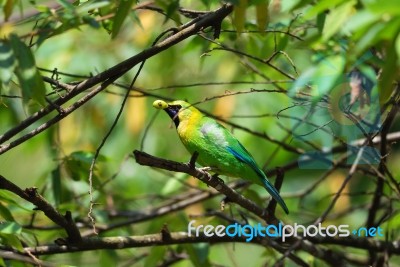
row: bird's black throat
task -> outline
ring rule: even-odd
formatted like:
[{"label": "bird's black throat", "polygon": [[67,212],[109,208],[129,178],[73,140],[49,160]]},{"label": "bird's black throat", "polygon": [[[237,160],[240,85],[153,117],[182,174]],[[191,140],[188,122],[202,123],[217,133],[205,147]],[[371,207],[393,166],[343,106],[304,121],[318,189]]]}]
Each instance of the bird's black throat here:
[{"label": "bird's black throat", "polygon": [[164,109],[166,112],[170,117],[173,121],[176,127],[177,128],[180,122],[179,120],[178,113],[181,108],[181,106],[179,105],[169,105],[168,107]]}]

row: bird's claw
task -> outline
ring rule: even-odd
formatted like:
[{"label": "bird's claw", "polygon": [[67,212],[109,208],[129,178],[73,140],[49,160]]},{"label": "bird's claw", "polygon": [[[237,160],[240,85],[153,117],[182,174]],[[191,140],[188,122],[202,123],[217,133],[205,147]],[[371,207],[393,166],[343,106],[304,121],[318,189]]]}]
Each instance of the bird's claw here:
[{"label": "bird's claw", "polygon": [[201,171],[206,172],[213,170],[213,168],[211,167],[203,167],[198,169]]}]

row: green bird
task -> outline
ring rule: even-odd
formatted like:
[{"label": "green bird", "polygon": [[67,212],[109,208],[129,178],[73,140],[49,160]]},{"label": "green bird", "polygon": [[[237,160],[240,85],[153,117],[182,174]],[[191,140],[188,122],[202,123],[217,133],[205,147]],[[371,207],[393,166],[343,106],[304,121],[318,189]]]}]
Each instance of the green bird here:
[{"label": "green bird", "polygon": [[232,135],[230,131],[213,119],[204,115],[197,108],[184,101],[179,100],[169,103],[161,100],[157,100],[153,103],[153,107],[164,110],[174,122],[179,136],[186,149],[192,154],[196,151],[199,153],[197,160],[199,164],[205,167],[210,167],[212,171],[218,174],[234,177],[239,177],[263,186],[269,193],[281,206],[288,215],[289,212],[287,206],[277,190],[268,180],[264,173],[257,164],[251,155],[237,139]]}]

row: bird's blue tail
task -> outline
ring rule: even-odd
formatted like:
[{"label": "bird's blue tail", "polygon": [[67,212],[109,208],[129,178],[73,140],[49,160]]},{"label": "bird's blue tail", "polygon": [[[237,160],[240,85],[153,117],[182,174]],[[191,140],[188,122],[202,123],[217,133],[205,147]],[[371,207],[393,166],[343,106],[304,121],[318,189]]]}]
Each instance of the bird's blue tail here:
[{"label": "bird's blue tail", "polygon": [[268,181],[264,174],[259,173],[257,172],[258,176],[259,175],[262,182],[264,186],[271,196],[277,201],[287,214],[289,214],[289,211],[284,201],[281,197],[279,193],[275,187]]}]

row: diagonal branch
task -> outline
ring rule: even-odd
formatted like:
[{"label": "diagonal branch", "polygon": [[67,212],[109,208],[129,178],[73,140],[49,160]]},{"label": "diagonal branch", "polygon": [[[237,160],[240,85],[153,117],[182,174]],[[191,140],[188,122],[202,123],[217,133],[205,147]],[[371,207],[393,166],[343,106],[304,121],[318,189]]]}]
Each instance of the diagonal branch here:
[{"label": "diagonal branch", "polygon": [[36,206],[38,211],[39,210],[43,211],[47,217],[55,223],[63,228],[66,232],[68,236],[67,242],[72,244],[81,242],[82,239],[79,230],[72,219],[71,212],[67,211],[64,216],[59,213],[52,205],[37,192],[37,188],[28,188],[24,190],[8,180],[0,174],[0,189],[7,190],[14,193],[20,197],[28,201]]},{"label": "diagonal branch", "polygon": [[197,178],[208,185],[214,188],[221,193],[228,197],[230,201],[236,203],[242,207],[256,215],[265,221],[271,216],[275,216],[272,214],[268,214],[267,210],[262,208],[250,200],[244,197],[220,181],[220,179],[211,175],[207,172],[200,169],[191,167],[192,163],[182,163],[155,157],[144,152],[136,150],[134,152],[135,158],[138,164],[148,166],[155,167],[167,170],[186,173],[192,176]]}]

